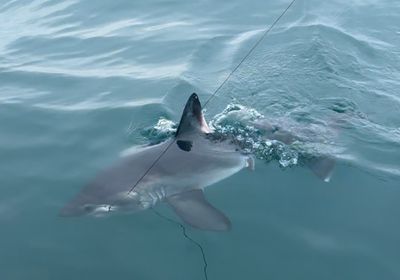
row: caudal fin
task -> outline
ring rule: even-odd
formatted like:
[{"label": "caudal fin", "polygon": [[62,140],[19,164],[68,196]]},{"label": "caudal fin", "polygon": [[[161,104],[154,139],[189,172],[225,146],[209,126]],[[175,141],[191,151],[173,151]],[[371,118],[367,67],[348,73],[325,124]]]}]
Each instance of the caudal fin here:
[{"label": "caudal fin", "polygon": [[319,156],[312,159],[308,160],[305,164],[314,174],[322,180],[326,182],[329,182],[333,173],[334,168],[336,163],[334,158],[330,156]]}]

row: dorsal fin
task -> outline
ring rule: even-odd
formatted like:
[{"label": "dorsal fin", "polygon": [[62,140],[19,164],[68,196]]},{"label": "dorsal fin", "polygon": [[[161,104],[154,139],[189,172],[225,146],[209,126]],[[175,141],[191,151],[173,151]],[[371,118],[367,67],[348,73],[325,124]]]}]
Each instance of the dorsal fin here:
[{"label": "dorsal fin", "polygon": [[207,133],[211,132],[211,130],[208,126],[204,118],[200,101],[196,93],[193,93],[189,98],[187,102],[183,111],[179,125],[175,136],[178,137],[198,132]]}]

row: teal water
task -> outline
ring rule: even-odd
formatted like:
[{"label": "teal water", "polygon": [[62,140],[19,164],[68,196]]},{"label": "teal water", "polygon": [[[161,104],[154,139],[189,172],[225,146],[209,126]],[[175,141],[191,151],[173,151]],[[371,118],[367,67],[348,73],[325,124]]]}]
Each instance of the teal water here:
[{"label": "teal water", "polygon": [[[0,279],[204,279],[202,258],[199,249],[182,236],[180,228],[147,211],[131,215],[115,215],[103,218],[88,217],[69,219],[59,217],[58,212],[98,171],[118,159],[120,152],[132,146],[146,144],[167,137],[173,130],[188,96],[195,91],[205,101],[241,59],[262,33],[286,7],[288,1],[127,1],[39,0],[29,1],[1,0],[0,8]],[[254,138],[236,129],[250,119],[260,115],[290,128],[304,138],[300,149],[335,156],[337,163],[331,183],[324,183],[295,161],[296,153],[289,153],[289,164],[282,163],[282,158],[258,159],[253,173],[245,170],[208,188],[206,194],[209,200],[230,217],[234,227],[227,233],[210,233],[187,228],[188,233],[203,246],[207,258],[209,279],[400,279],[400,203],[400,92],[400,1],[308,1],[298,0],[285,16],[206,108],[206,119],[249,141]],[[166,206],[156,208],[165,215],[176,218]]]}]

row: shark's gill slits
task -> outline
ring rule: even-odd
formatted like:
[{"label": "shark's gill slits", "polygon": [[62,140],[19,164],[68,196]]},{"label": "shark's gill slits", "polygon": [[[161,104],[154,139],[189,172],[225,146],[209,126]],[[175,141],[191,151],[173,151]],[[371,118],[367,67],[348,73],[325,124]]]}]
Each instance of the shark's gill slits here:
[{"label": "shark's gill slits", "polygon": [[153,191],[143,192],[138,196],[142,199],[140,201],[142,207],[145,209],[152,207],[162,200],[166,197],[166,192],[164,187],[159,187],[161,188],[154,189]]}]

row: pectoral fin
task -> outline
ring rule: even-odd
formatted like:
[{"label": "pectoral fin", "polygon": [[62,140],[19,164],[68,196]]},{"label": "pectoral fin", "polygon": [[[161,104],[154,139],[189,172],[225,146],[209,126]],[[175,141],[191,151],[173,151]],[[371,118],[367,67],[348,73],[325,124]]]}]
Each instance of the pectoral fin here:
[{"label": "pectoral fin", "polygon": [[230,229],[231,225],[230,221],[224,214],[214,207],[205,199],[204,194],[202,190],[192,190],[172,196],[167,199],[168,202],[175,212],[183,221],[192,226],[203,230],[220,231],[225,231]]}]

